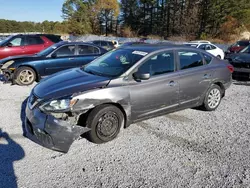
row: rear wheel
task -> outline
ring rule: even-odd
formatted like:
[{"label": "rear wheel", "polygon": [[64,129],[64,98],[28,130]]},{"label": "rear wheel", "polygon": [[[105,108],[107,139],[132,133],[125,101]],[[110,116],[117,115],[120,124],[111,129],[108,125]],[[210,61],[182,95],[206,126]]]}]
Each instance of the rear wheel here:
[{"label": "rear wheel", "polygon": [[104,143],[113,140],[119,133],[121,128],[124,121],[124,116],[120,109],[113,105],[100,105],[91,111],[87,118],[86,125],[92,129],[87,134],[86,132],[87,139],[95,143]]},{"label": "rear wheel", "polygon": [[219,55],[218,54],[217,58],[221,59],[221,56]]},{"label": "rear wheel", "polygon": [[206,96],[204,100],[203,108],[207,111],[213,111],[217,109],[221,101],[222,97],[222,92],[221,88],[217,85],[212,85],[209,89],[206,94]]},{"label": "rear wheel", "polygon": [[32,68],[28,67],[22,67],[18,69],[15,75],[15,82],[19,85],[31,85],[36,79],[36,74],[34,70]]}]

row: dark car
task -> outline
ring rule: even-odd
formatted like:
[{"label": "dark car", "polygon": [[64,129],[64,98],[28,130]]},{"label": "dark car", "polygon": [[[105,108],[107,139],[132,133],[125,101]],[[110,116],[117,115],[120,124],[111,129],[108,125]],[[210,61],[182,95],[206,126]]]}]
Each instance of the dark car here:
[{"label": "dark car", "polygon": [[237,41],[237,42],[230,46],[226,52],[226,54],[237,53],[246,47],[250,45],[250,41],[248,40],[239,40],[241,41]]},{"label": "dark car", "polygon": [[237,80],[250,80],[250,45],[246,47],[238,53],[234,54],[227,55],[226,58],[229,62],[231,64],[234,66],[233,78]]},{"label": "dark car", "polygon": [[29,35],[31,34],[26,34],[24,35],[16,35],[10,36],[0,42],[0,59],[2,59],[11,56],[22,55],[33,54],[37,53],[50,46],[61,41],[62,41],[60,36],[56,35],[48,34],[35,34]]},{"label": "dark car", "polygon": [[137,42],[127,42],[120,44],[121,45],[118,47],[122,48],[120,47],[130,46],[142,44],[146,44],[146,43],[139,41],[135,41]]},{"label": "dark car", "polygon": [[115,49],[115,43],[111,42],[113,41],[98,40],[93,40],[95,41],[89,41],[89,42],[99,46],[109,51]]},{"label": "dark car", "polygon": [[39,81],[42,77],[47,76],[66,69],[78,67],[82,66],[90,62],[99,56],[107,52],[106,50],[100,47],[93,44],[86,43],[80,42],[60,42],[46,49],[35,55],[31,56],[18,56],[10,57],[0,60],[0,66],[1,70],[4,74],[7,80],[11,81],[20,85],[30,85],[35,81]]},{"label": "dark car", "polygon": [[233,67],[228,63],[213,56],[206,52],[201,50],[183,46],[171,46],[165,47],[161,45],[140,45],[138,46],[119,48],[100,57],[84,67],[67,70],[47,78],[34,87],[29,97],[26,109],[26,121],[25,125],[27,132],[27,137],[44,146],[57,151],[67,152],[70,146],[74,140],[84,133],[89,140],[96,143],[102,143],[110,141],[117,136],[121,128],[126,128],[132,123],[179,110],[201,106],[204,110],[213,111],[218,107],[225,94],[226,89],[230,86]]}]

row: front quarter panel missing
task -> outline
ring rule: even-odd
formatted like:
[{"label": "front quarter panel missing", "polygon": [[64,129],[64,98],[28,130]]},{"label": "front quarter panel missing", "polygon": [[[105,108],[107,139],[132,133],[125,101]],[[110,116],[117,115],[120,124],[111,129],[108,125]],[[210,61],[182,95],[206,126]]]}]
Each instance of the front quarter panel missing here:
[{"label": "front quarter panel missing", "polygon": [[73,98],[78,100],[78,101],[74,106],[72,111],[73,113],[86,112],[86,110],[88,110],[92,109],[97,106],[104,104],[111,103],[118,104],[122,107],[126,114],[127,121],[130,122],[131,110],[130,100],[129,89],[125,86],[123,87],[119,87],[107,88],[90,91],[86,93],[83,93]]}]

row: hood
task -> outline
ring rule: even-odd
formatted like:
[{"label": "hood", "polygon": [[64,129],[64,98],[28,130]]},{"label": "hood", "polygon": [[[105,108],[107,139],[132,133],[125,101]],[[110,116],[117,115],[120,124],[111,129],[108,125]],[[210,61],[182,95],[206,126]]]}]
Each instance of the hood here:
[{"label": "hood", "polygon": [[17,60],[22,61],[31,60],[35,60],[42,59],[42,57],[34,55],[22,55],[18,56],[10,56],[6,58],[0,60],[0,64],[4,64],[9,61],[14,60],[14,61]]},{"label": "hood", "polygon": [[69,69],[65,71],[57,73],[41,81],[33,90],[34,94],[39,98],[44,99],[48,99],[59,98],[65,96],[71,95],[75,93],[82,92],[88,90],[105,86],[109,83],[110,79],[110,78],[98,76],[86,73],[79,68],[75,68],[73,69]]}]

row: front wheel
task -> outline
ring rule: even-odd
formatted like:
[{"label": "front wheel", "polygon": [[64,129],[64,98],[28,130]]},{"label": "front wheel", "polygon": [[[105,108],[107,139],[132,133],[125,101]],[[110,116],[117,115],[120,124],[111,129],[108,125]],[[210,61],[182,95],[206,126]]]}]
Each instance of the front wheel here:
[{"label": "front wheel", "polygon": [[86,122],[87,126],[91,128],[91,129],[92,130],[87,133],[87,139],[95,143],[104,143],[113,140],[119,133],[122,126],[124,122],[124,116],[120,109],[113,105],[100,105],[92,110],[88,116]]},{"label": "front wheel", "polygon": [[206,111],[213,111],[217,109],[221,101],[222,97],[222,91],[220,87],[216,85],[212,85],[208,90],[205,97],[203,107]]},{"label": "front wheel", "polygon": [[34,70],[32,68],[28,67],[22,67],[18,69],[15,75],[15,82],[19,85],[31,85],[36,79],[36,74]]}]

